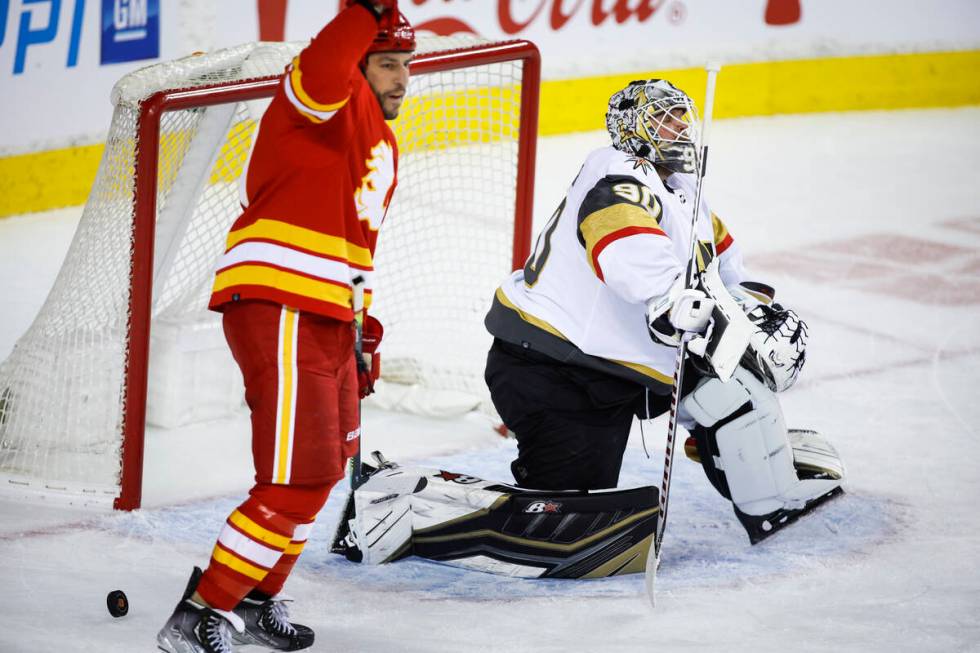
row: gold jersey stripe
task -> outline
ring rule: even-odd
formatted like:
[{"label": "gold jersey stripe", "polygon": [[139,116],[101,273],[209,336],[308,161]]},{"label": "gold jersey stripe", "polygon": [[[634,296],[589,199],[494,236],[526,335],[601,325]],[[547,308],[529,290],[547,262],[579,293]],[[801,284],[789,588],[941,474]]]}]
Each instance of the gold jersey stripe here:
[{"label": "gold jersey stripe", "polygon": [[297,337],[299,314],[296,310],[283,306],[279,337],[280,341],[278,416],[276,435],[276,467],[274,471],[275,483],[284,484],[289,482],[292,454],[295,407],[295,377],[297,353],[295,349]]},{"label": "gold jersey stripe", "polygon": [[262,581],[268,573],[267,571],[249,563],[231,553],[216,545],[212,553],[213,560],[257,581]]},{"label": "gold jersey stripe", "polygon": [[318,102],[309,96],[302,84],[302,73],[300,67],[300,59],[298,56],[293,59],[293,65],[290,74],[290,80],[292,88],[298,100],[311,109],[315,111],[325,112],[336,111],[345,105],[349,100],[349,94],[339,101],[334,103],[322,103]]},{"label": "gold jersey stripe", "polygon": [[[242,265],[220,271],[216,276],[213,291],[217,293],[230,287],[245,285],[254,285],[274,288],[316,300],[337,305],[347,309],[351,304],[351,292],[350,288],[330,282],[322,281],[284,270],[260,265]],[[365,293],[365,308],[370,307],[372,294]]]},{"label": "gold jersey stripe", "polygon": [[257,541],[265,543],[281,551],[285,549],[289,544],[292,539],[288,536],[284,536],[267,529],[256,523],[248,517],[236,509],[230,517],[228,521],[240,530],[244,532]]},{"label": "gold jersey stripe", "polygon": [[[502,288],[498,287],[496,294],[497,300],[507,308],[514,311],[522,320],[563,340],[568,341],[558,330],[543,320],[521,310],[508,299]],[[673,378],[662,373],[653,368],[637,363],[608,359],[610,363],[626,367],[645,376],[655,379],[659,382],[668,385],[673,385]]]},{"label": "gold jersey stripe", "polygon": [[286,548],[283,552],[284,555],[293,555],[297,556],[301,554],[306,544],[306,540],[302,542],[291,542]]},{"label": "gold jersey stripe", "polygon": [[673,386],[673,377],[665,375],[655,369],[641,364],[630,362],[610,359],[610,362],[629,368],[645,376],[653,378],[662,383],[669,386]]},{"label": "gold jersey stripe", "polygon": [[352,243],[341,237],[321,233],[302,227],[271,219],[261,219],[252,224],[229,233],[226,244],[226,252],[245,239],[264,239],[274,241],[287,246],[294,246],[310,252],[347,261],[356,266],[368,269],[372,268],[372,256],[370,250]]},{"label": "gold jersey stripe", "polygon": [[560,332],[548,323],[538,318],[523,311],[511,302],[504,292],[502,288],[498,287],[496,294],[497,300],[507,308],[516,312],[521,319],[563,340],[568,340]]},{"label": "gold jersey stripe", "polygon": [[653,228],[660,230],[659,222],[644,209],[632,204],[621,203],[611,205],[592,213],[583,220],[579,228],[585,241],[590,260],[592,250],[605,236],[628,227]]},{"label": "gold jersey stripe", "polygon": [[713,212],[711,212],[711,216],[713,231],[714,243],[717,245],[723,242],[729,235],[728,229],[718,216]]}]

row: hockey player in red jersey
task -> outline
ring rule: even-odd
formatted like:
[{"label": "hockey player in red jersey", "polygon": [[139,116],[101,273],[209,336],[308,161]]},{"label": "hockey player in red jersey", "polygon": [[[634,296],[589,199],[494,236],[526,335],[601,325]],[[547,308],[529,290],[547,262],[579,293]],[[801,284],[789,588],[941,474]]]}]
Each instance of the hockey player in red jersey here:
[{"label": "hockey player in red jersey", "polygon": [[[703,196],[695,210],[697,126],[696,111],[688,95],[665,80],[639,80],[611,96],[606,117],[612,143],[589,154],[561,204],[543,230],[525,267],[512,274],[498,289],[485,325],[495,338],[487,359],[486,379],[496,409],[518,440],[518,455],[511,468],[519,486],[540,489],[594,489],[615,487],[634,414],[650,418],[668,410],[680,333],[710,333],[691,343],[689,367],[680,407],[680,423],[693,434],[698,458],[713,486],[730,501],[752,544],[768,536],[839,491],[843,472],[834,448],[816,433],[787,431],[776,394],[794,383],[804,362],[807,330],[795,313],[773,303],[773,289],[747,279],[739,246]],[[752,334],[748,350],[743,342],[724,372],[719,371],[723,324],[714,309],[717,305]],[[697,259],[701,289],[685,289],[693,217],[696,221]]]},{"label": "hockey player in red jersey", "polygon": [[243,374],[251,417],[255,483],[246,501],[231,513],[220,533],[206,571],[195,568],[184,595],[157,638],[160,650],[184,653],[233,651],[233,645],[256,645],[275,650],[299,650],[313,645],[313,630],[290,622],[283,587],[334,484],[343,477],[347,459],[357,451],[359,432],[358,398],[368,380],[358,373],[354,355],[356,295],[363,291],[365,309],[370,305],[373,258],[379,230],[396,186],[398,148],[387,121],[396,117],[404,100],[415,43],[413,30],[392,0],[351,0],[288,66],[280,85],[257,128],[241,185],[242,213],[230,229],[225,252],[218,265],[209,308],[222,313],[226,338]]}]

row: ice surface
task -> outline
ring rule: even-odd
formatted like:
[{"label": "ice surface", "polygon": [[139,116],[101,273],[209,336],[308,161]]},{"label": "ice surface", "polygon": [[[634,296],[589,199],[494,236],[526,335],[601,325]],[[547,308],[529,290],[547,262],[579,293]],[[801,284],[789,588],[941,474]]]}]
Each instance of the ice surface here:
[{"label": "ice surface", "polygon": [[[677,460],[656,613],[647,605],[640,576],[588,581],[548,581],[502,578],[411,559],[385,566],[361,567],[326,552],[347,487],[336,489],[286,590],[296,598],[293,616],[317,629],[316,651],[980,651],[980,400],[980,131],[980,108],[952,110],[841,114],[721,121],[715,124],[706,192],[748,255],[748,264],[811,325],[810,356],[800,383],[781,398],[790,425],[818,429],[833,440],[848,467],[850,492],[769,540],[752,548],[726,503],[710,489],[697,464]],[[170,612],[193,565],[205,564],[222,521],[246,491],[250,478],[246,419],[148,433],[145,508],[133,513],[95,513],[0,499],[0,651],[153,651],[155,633]],[[515,445],[496,436],[478,415],[442,421],[369,409],[365,416],[365,450],[380,448],[390,459],[506,481]],[[6,355],[40,306],[69,241],[78,211],[0,220],[0,356]],[[589,149],[605,143],[603,132],[541,140],[535,215],[547,219]],[[644,425],[650,460],[644,457],[637,426],[627,452],[621,486],[656,483],[661,473],[664,420]],[[123,588],[132,602],[129,616],[115,620],[105,611],[105,594]]]}]

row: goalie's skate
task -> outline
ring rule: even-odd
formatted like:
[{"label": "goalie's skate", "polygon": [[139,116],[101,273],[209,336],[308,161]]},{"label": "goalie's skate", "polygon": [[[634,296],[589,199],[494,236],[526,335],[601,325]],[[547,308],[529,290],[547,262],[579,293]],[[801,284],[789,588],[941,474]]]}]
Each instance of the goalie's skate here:
[{"label": "goalie's skate", "polygon": [[765,515],[749,515],[739,510],[737,506],[733,506],[736,515],[748,534],[751,544],[754,545],[785,527],[795,522],[802,516],[808,513],[818,506],[842,494],[843,490],[839,485],[805,503],[802,509],[781,509]]},{"label": "goalie's skate", "polygon": [[256,645],[275,650],[294,651],[310,647],[314,641],[314,631],[306,626],[290,622],[286,602],[290,600],[281,594],[270,598],[259,597],[253,594],[248,596],[233,610],[244,622],[244,631],[232,635],[234,642],[239,645]]},{"label": "goalie's skate", "polygon": [[242,631],[244,627],[242,620],[235,614],[202,606],[191,599],[202,573],[200,569],[195,567],[181,600],[168,620],[157,636],[158,649],[170,653],[234,653],[232,631]]}]

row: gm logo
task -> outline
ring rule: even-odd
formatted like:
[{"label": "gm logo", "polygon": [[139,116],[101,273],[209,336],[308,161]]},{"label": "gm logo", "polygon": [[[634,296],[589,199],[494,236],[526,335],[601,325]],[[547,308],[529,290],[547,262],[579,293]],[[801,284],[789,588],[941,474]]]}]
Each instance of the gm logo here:
[{"label": "gm logo", "polygon": [[159,21],[160,15],[159,0],[102,0],[101,64],[114,63],[155,58],[159,58]]}]

